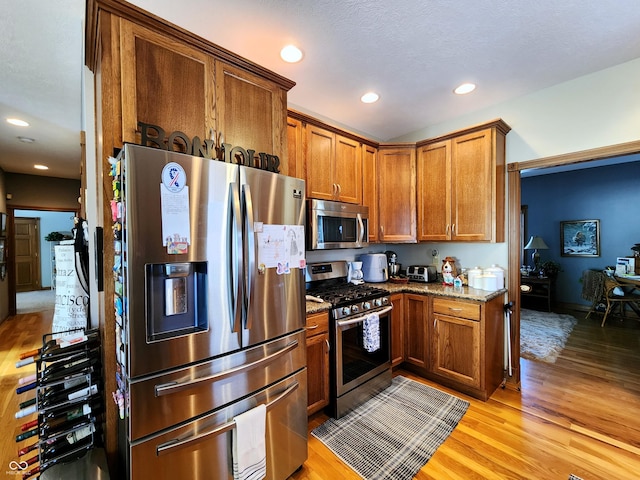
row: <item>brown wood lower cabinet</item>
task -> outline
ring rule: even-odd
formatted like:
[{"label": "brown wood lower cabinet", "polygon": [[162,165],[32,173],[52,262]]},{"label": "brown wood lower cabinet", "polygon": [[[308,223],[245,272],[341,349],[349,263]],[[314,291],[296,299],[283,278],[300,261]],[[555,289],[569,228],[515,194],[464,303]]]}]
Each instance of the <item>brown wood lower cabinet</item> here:
[{"label": "brown wood lower cabinet", "polygon": [[429,350],[428,329],[428,303],[429,297],[415,294],[404,294],[405,302],[404,308],[406,329],[405,327],[405,362],[411,365],[425,369],[428,368]]},{"label": "brown wood lower cabinet", "polygon": [[404,346],[405,338],[405,326],[404,303],[404,295],[401,293],[390,295],[390,300],[393,307],[391,314],[391,356],[392,368],[404,362],[405,358],[405,350]]},{"label": "brown wood lower cabinet", "polygon": [[308,400],[307,405],[308,415],[315,413],[329,404],[329,347],[328,316],[327,312],[306,315],[306,328],[307,368]]},{"label": "brown wood lower cabinet", "polygon": [[432,351],[430,370],[434,373],[472,387],[479,388],[481,383],[480,366],[481,355],[480,340],[481,327],[480,318],[480,305],[446,299],[434,298],[433,303],[433,319],[431,327]]},{"label": "brown wood lower cabinet", "polygon": [[501,385],[504,376],[503,345],[503,297],[499,296],[487,302],[481,302],[456,298],[405,293],[392,295],[391,300],[394,306],[392,321],[392,363],[394,367],[399,365],[417,374],[485,401]]}]

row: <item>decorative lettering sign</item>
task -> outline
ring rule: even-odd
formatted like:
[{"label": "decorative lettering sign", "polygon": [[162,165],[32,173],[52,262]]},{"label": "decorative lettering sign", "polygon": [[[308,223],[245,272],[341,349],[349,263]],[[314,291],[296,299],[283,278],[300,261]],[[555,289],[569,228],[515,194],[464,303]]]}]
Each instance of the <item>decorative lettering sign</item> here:
[{"label": "decorative lettering sign", "polygon": [[279,173],[280,160],[278,156],[261,152],[256,155],[255,150],[245,149],[239,146],[233,146],[227,143],[222,143],[220,147],[216,146],[213,140],[209,139],[202,140],[197,136],[190,140],[185,133],[178,131],[172,132],[167,136],[165,131],[160,126],[138,122],[141,133],[141,145],[188,154],[195,156],[222,161],[264,170]]}]

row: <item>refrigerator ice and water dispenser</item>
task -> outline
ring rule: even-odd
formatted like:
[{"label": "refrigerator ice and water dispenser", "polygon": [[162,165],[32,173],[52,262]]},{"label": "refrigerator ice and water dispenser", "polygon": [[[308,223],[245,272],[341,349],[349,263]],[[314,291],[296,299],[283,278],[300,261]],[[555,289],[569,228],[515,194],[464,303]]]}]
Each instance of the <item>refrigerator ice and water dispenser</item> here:
[{"label": "refrigerator ice and water dispenser", "polygon": [[206,262],[186,262],[186,263],[146,264],[147,318],[147,342],[153,342],[163,340],[178,336],[201,332],[208,330],[208,322],[206,292],[207,269]]}]

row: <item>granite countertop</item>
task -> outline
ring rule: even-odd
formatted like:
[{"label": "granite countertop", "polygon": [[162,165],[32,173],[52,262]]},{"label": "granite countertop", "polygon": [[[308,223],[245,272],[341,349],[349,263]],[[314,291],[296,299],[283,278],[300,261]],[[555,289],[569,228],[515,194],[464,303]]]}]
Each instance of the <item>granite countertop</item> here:
[{"label": "granite countertop", "polygon": [[[419,282],[399,283],[384,282],[369,284],[386,290],[391,294],[396,293],[410,293],[448,297],[481,302],[487,302],[507,292],[505,288],[492,292],[465,286],[461,287],[445,286],[441,282],[423,283]],[[308,301],[306,303],[306,314],[331,310],[331,304],[324,302],[320,303]]]}]

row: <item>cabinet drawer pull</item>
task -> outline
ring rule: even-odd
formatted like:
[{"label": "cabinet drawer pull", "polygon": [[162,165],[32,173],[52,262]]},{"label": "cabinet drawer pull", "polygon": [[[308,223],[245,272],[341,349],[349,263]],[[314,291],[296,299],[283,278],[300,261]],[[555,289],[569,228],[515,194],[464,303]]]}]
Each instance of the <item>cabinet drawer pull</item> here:
[{"label": "cabinet drawer pull", "polygon": [[308,330],[313,330],[318,328],[319,326],[319,324],[315,324],[317,325],[309,326],[305,327],[307,331]]},{"label": "cabinet drawer pull", "polygon": [[452,311],[458,312],[460,311],[464,311],[462,310],[464,309],[460,308],[449,307],[449,310]]},{"label": "cabinet drawer pull", "polygon": [[325,342],[327,346],[327,352],[330,352],[331,351],[330,344],[328,339],[325,339]]}]

